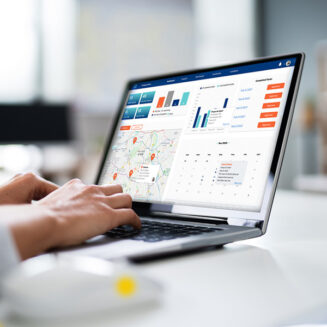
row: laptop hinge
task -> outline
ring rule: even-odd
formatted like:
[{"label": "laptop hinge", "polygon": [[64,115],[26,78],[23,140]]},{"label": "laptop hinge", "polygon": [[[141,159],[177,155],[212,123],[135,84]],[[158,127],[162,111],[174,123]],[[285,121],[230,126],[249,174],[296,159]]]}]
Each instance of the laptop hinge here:
[{"label": "laptop hinge", "polygon": [[233,219],[222,217],[201,216],[199,215],[191,215],[171,213],[161,212],[152,212],[148,217],[159,218],[167,218],[184,221],[197,222],[209,224],[213,224],[218,225],[225,224],[237,226],[242,226],[247,227],[258,228],[262,229],[263,221],[260,221],[248,219],[237,219],[233,218]]},{"label": "laptop hinge", "polygon": [[228,224],[227,218],[221,217],[199,216],[201,215],[190,215],[174,213],[161,212],[157,212],[153,211],[149,216],[149,217],[158,218],[167,218],[177,220],[195,222],[196,222],[219,225],[222,224]]},{"label": "laptop hinge", "polygon": [[219,225],[219,224],[223,224],[256,228],[262,229],[263,222],[261,221],[249,219],[232,218],[222,217],[217,217],[202,215],[195,215],[175,213],[171,213],[171,206],[146,203],[141,203],[133,202],[133,208],[139,216],[144,217],[163,218],[167,219],[171,219],[194,222]]},{"label": "laptop hinge", "polygon": [[228,218],[228,224],[231,225],[241,226],[248,227],[253,227],[262,229],[263,223],[263,221],[259,220],[248,219],[236,218]]}]

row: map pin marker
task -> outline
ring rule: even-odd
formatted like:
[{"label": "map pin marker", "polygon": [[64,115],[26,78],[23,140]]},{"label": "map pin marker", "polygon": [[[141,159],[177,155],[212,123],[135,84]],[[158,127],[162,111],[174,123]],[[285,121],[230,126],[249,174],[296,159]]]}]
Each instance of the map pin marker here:
[{"label": "map pin marker", "polygon": [[133,144],[135,144],[137,140],[137,137],[134,137],[133,140]]},{"label": "map pin marker", "polygon": [[117,173],[114,173],[113,178],[113,180],[116,180],[117,177]]},{"label": "map pin marker", "polygon": [[155,158],[155,154],[153,153],[151,156],[151,161]]},{"label": "map pin marker", "polygon": [[129,173],[129,177],[131,177],[133,173],[133,170],[130,170]]}]

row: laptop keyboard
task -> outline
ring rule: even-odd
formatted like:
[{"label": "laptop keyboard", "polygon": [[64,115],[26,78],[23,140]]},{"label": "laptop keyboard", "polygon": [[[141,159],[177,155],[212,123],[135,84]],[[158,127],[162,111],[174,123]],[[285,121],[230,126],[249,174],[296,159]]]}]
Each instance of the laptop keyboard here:
[{"label": "laptop keyboard", "polygon": [[128,225],[120,226],[109,231],[105,234],[111,238],[116,239],[124,239],[141,240],[147,242],[155,242],[185,237],[198,235],[206,233],[216,232],[220,229],[205,227],[184,225],[151,221],[142,221],[142,227],[140,230],[136,230],[132,227]]}]

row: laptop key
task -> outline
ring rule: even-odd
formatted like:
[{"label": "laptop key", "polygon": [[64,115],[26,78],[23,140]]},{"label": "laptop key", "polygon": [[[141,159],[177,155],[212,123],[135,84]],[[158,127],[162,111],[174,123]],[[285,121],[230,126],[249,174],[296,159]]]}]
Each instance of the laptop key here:
[{"label": "laptop key", "polygon": [[215,232],[219,231],[219,229],[215,228],[200,227],[194,226],[166,223],[151,221],[142,221],[142,227],[140,230],[136,230],[132,227],[126,225],[120,226],[107,232],[106,235],[112,238],[117,239],[127,239],[138,240],[146,242],[155,242],[174,239],[177,238],[181,238],[198,235],[206,233]]}]

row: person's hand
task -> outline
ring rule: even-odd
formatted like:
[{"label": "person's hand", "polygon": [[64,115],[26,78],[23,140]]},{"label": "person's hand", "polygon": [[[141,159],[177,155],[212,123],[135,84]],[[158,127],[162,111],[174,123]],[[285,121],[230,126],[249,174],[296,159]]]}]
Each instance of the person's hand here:
[{"label": "person's hand", "polygon": [[[21,258],[25,259],[41,253],[52,248],[61,247],[80,244],[90,238],[102,234],[111,229],[124,224],[129,224],[137,228],[141,227],[141,222],[139,218],[132,209],[132,200],[130,195],[122,193],[122,187],[118,185],[110,186],[98,186],[94,185],[88,186],[84,184],[79,180],[72,180],[61,187],[51,192],[40,192],[38,195],[32,192],[33,196],[26,197],[28,200],[42,198],[42,199],[31,204],[19,205],[0,205],[0,214],[1,222],[8,225]],[[42,197],[45,193],[50,193],[46,196]]]},{"label": "person's hand", "polygon": [[119,185],[108,185],[100,186],[92,185],[88,186],[84,184],[78,179],[74,179],[36,203],[35,205],[44,207],[51,211],[57,222],[57,225],[53,232],[52,242],[51,247],[59,247],[79,244],[84,241],[90,238],[104,233],[111,229],[124,224],[128,224],[137,228],[141,228],[141,222],[139,218],[132,209],[132,199],[130,195],[122,193],[122,187]]},{"label": "person's hand", "polygon": [[32,173],[26,173],[17,175],[6,184],[0,187],[0,205],[9,204],[26,204],[30,203],[34,200],[39,200],[46,196],[58,188],[58,186]]}]

